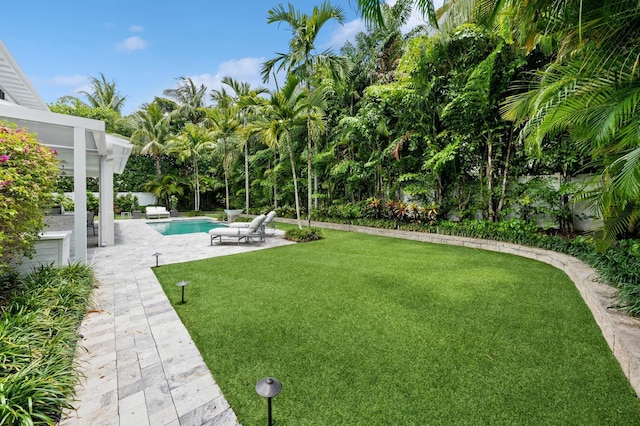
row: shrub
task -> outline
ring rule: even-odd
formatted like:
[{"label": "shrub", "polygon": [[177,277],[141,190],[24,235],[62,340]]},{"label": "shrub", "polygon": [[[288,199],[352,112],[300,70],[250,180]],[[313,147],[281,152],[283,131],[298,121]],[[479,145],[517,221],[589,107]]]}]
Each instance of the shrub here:
[{"label": "shrub", "polygon": [[25,130],[9,127],[0,123],[0,219],[0,273],[6,270],[11,262],[32,254],[34,241],[38,238],[38,234],[44,227],[44,209],[49,206],[57,173],[56,151],[40,144],[36,135]]},{"label": "shrub", "polygon": [[13,289],[5,298],[8,302],[0,314],[0,362],[3,372],[0,376],[0,425],[54,424],[59,418],[63,408],[70,408],[77,376],[73,361],[77,337],[76,330],[86,310],[94,283],[93,271],[86,265],[74,264],[60,268],[50,266],[40,267],[24,279],[11,275],[3,277],[0,282],[11,281],[11,286],[3,285],[5,291],[9,287]]},{"label": "shrub", "polygon": [[50,202],[50,206],[53,207],[62,206],[65,211],[74,211],[74,201],[70,198],[62,194],[53,194]]},{"label": "shrub", "polygon": [[294,207],[288,206],[282,206],[275,209],[276,212],[278,217],[287,218],[295,218],[296,216],[296,212]]},{"label": "shrub", "polygon": [[87,211],[99,212],[99,199],[91,192],[87,192],[86,197],[86,203]]},{"label": "shrub", "polygon": [[123,211],[131,212],[139,210],[140,206],[139,205],[139,201],[138,196],[131,194],[122,195],[117,197],[114,203],[114,207]]},{"label": "shrub", "polygon": [[320,229],[312,227],[306,227],[301,229],[296,228],[287,230],[285,234],[285,239],[297,242],[307,242],[320,240],[325,238]]}]

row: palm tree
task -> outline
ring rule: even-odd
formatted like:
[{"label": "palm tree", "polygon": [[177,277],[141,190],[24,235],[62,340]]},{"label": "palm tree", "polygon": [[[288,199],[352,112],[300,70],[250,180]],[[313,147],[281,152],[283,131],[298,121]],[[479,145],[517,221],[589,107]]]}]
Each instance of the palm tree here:
[{"label": "palm tree", "polygon": [[166,148],[166,143],[169,136],[169,122],[160,105],[154,101],[135,113],[136,124],[136,128],[131,137],[131,141],[139,150],[140,154],[152,156],[156,163],[156,174],[158,180],[162,177],[161,164],[161,157],[165,154]]},{"label": "palm tree", "polygon": [[[596,189],[587,195],[593,202],[593,206],[604,218],[604,234],[606,243],[612,241],[615,236],[628,231],[636,232],[640,217],[640,144],[637,136],[640,131],[640,79],[636,70],[640,49],[637,43],[640,32],[640,9],[631,0],[574,3],[566,1],[543,2],[538,0],[527,7],[512,5],[508,11],[519,40],[541,41],[550,38],[556,39],[559,47],[556,60],[543,70],[534,74],[531,81],[514,88],[515,94],[508,99],[502,111],[504,116],[524,125],[520,136],[532,154],[539,153],[542,141],[564,132],[569,133],[577,148],[590,155],[595,164],[602,170]],[[526,22],[536,16],[555,16],[544,25],[532,26]],[[523,50],[530,50],[534,43],[523,43]]]},{"label": "palm tree", "polygon": [[300,206],[298,194],[297,175],[291,137],[293,131],[306,125],[308,121],[308,111],[311,110],[311,122],[320,128],[324,128],[324,123],[320,115],[325,107],[324,96],[319,96],[312,91],[309,97],[307,92],[299,90],[300,81],[294,74],[289,74],[284,86],[278,91],[272,92],[270,98],[264,108],[264,115],[248,125],[249,129],[260,134],[263,140],[272,150],[288,151],[294,187],[294,197],[298,227],[301,228]]},{"label": "palm tree", "polygon": [[167,152],[177,154],[178,160],[182,162],[190,160],[192,161],[194,177],[194,210],[199,211],[200,207],[200,186],[198,164],[200,159],[203,158],[214,146],[215,134],[207,128],[190,123],[188,123],[182,131],[168,141]]},{"label": "palm tree", "polygon": [[148,191],[154,194],[158,199],[163,201],[163,203],[167,209],[171,208],[170,201],[172,195],[183,195],[185,184],[183,178],[173,174],[168,174],[159,177],[146,183],[144,186],[145,191]]},{"label": "palm tree", "polygon": [[178,87],[174,89],[168,89],[163,92],[164,95],[177,102],[178,107],[173,116],[181,117],[194,124],[200,123],[205,117],[204,109],[206,108],[205,101],[205,97],[207,90],[206,86],[202,85],[196,85],[191,78],[182,76],[178,79],[180,83]]},{"label": "palm tree", "polygon": [[119,92],[116,88],[116,82],[114,81],[108,82],[103,73],[100,73],[100,79],[93,76],[89,76],[92,90],[88,91],[79,91],[78,93],[85,95],[88,102],[82,102],[79,98],[72,96],[65,96],[59,99],[63,102],[76,101],[93,108],[101,108],[110,109],[120,114],[127,96],[121,96]]},{"label": "palm tree", "polygon": [[[357,4],[364,19],[368,22],[381,27],[385,26],[384,14],[382,10],[384,3],[379,0],[358,0]],[[413,0],[413,4],[422,15],[429,18],[430,22],[435,26],[437,26],[436,12],[433,4],[433,0]]]},{"label": "palm tree", "polygon": [[[345,20],[343,10],[325,1],[318,7],[314,7],[312,14],[308,15],[295,10],[294,5],[289,3],[287,9],[281,4],[268,12],[268,23],[286,23],[291,27],[292,36],[289,53],[280,53],[274,58],[265,62],[261,71],[264,81],[267,82],[271,73],[275,70],[280,71],[284,70],[295,74],[300,80],[305,82],[305,89],[309,98],[311,90],[311,78],[313,69],[320,65],[326,67],[335,79],[341,79],[346,67],[346,58],[335,55],[330,49],[314,55],[316,38],[324,25],[333,18],[342,24]],[[308,109],[307,114],[307,161],[308,197],[307,201],[309,225],[311,220],[312,200],[312,156],[313,152],[311,122],[312,109]]]},{"label": "palm tree", "polygon": [[237,108],[232,105],[227,105],[229,106],[212,108],[207,110],[207,124],[214,136],[216,141],[218,142],[217,147],[221,150],[223,167],[225,180],[225,189],[226,209],[230,210],[229,201],[230,197],[229,190],[229,178],[231,166],[236,158],[235,153],[237,152],[234,148],[238,145],[240,124],[238,120]]},{"label": "palm tree", "polygon": [[[242,127],[246,127],[248,119],[255,110],[260,102],[256,102],[261,94],[269,92],[266,88],[260,87],[252,89],[249,83],[244,82],[240,82],[226,75],[222,80],[222,84],[228,86],[233,92],[233,94],[227,93],[224,87],[219,90],[213,90],[211,96],[212,100],[219,106],[222,106],[231,103],[236,105]],[[249,136],[242,139],[244,150],[245,188],[245,212],[249,213],[250,203],[249,166],[248,154]]]}]

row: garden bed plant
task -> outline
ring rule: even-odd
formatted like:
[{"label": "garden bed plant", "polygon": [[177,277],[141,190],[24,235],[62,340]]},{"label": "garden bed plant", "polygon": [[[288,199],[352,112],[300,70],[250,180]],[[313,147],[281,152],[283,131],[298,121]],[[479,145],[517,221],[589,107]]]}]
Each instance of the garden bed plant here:
[{"label": "garden bed plant", "polygon": [[71,408],[75,385],[78,379],[73,359],[78,338],[77,329],[86,311],[94,284],[94,274],[89,266],[76,264],[58,268],[51,266],[40,267],[27,277],[8,274],[0,278],[0,384],[0,425],[53,424],[58,421],[63,409]]}]

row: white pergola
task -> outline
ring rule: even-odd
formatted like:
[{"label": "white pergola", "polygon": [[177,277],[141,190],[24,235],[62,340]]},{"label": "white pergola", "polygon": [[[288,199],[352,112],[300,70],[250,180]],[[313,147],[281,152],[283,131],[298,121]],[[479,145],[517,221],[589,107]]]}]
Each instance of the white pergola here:
[{"label": "white pergola", "polygon": [[58,150],[59,168],[62,174],[73,176],[74,182],[74,198],[75,210],[73,231],[75,250],[75,261],[87,262],[87,225],[85,211],[87,210],[86,177],[98,177],[100,182],[99,191],[99,204],[100,214],[98,240],[100,246],[114,245],[113,184],[113,174],[123,172],[131,152],[132,146],[127,140],[105,133],[105,125],[103,121],[52,113],[33,87],[2,42],[0,40],[0,121],[7,121],[37,134],[42,144]]}]

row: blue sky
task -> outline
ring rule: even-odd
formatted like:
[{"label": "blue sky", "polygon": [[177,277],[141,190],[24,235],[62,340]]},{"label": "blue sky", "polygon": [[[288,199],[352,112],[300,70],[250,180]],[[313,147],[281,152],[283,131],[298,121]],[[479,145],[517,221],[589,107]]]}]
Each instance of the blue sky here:
[{"label": "blue sky", "polygon": [[[105,0],[98,2],[83,0],[39,1],[7,2],[2,7],[3,22],[0,28],[0,37],[46,103],[51,103],[65,95],[77,95],[78,90],[88,90],[88,76],[103,73],[109,81],[115,80],[122,95],[128,96],[123,113],[131,113],[166,89],[176,87],[178,76],[188,76],[212,89],[217,89],[221,78],[228,75],[240,81],[246,81],[254,86],[263,85],[259,72],[262,63],[279,52],[286,52],[291,34],[286,24],[267,24],[267,11],[286,2],[253,0],[219,1],[167,1]],[[337,52],[346,40],[352,40],[356,33],[366,28],[349,0],[333,0],[332,4],[342,7],[347,18],[344,26],[331,21],[322,30],[316,44],[319,50],[330,48]],[[310,14],[314,6],[320,4],[321,0],[294,0],[293,4],[298,10]]]}]

